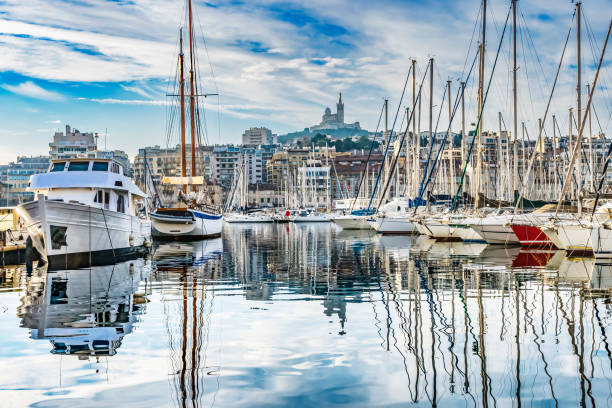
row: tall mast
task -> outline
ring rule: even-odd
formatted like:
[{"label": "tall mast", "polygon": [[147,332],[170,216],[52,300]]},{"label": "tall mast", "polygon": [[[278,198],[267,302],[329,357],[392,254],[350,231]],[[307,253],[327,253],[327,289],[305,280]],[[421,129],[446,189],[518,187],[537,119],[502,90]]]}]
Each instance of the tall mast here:
[{"label": "tall mast", "polygon": [[576,89],[577,93],[577,121],[579,127],[581,123],[581,3],[580,1],[576,3],[577,27],[577,85]]},{"label": "tall mast", "polygon": [[518,132],[517,109],[517,37],[516,8],[516,0],[512,0],[513,20],[513,140],[513,196],[512,201],[514,201],[518,195],[518,153],[517,138]]},{"label": "tall mast", "polygon": [[[384,132],[383,141],[384,139],[389,146],[391,143],[388,126],[388,100],[386,97],[384,100]],[[383,176],[383,180],[390,180],[392,175],[388,174],[389,172],[389,167],[388,163],[390,159],[386,157],[383,164],[384,166]],[[384,200],[383,193],[383,189],[379,192],[381,193],[380,198]],[[396,154],[396,152],[393,153]]]},{"label": "tall mast", "polygon": [[[433,79],[434,63],[434,59],[430,57],[430,70],[429,103],[429,124],[428,128],[429,132],[430,143],[434,144],[433,127]],[[430,192],[432,189],[430,186]],[[427,201],[429,202],[429,198]]]},{"label": "tall mast", "polygon": [[478,92],[478,111],[479,123],[477,131],[477,156],[475,182],[475,208],[478,208],[480,199],[479,194],[480,190],[482,161],[482,148],[481,141],[482,143],[483,114],[483,99],[485,52],[486,30],[486,0],[483,0],[482,23],[482,28],[480,49],[479,58],[479,69]]},{"label": "tall mast", "polygon": [[[591,179],[590,177],[591,185],[591,190],[595,193],[595,177],[596,171],[594,165],[593,145],[591,115],[591,108],[585,113],[588,117],[589,135],[588,134],[589,142],[589,164],[591,172]],[[587,84],[587,94],[591,95],[590,94],[590,84]]]},{"label": "tall mast", "polygon": [[416,122],[417,124],[417,119],[415,114],[416,104],[416,61],[414,58],[412,61],[412,102],[413,116],[412,120],[413,130],[414,160],[413,167],[414,174],[412,186],[413,187],[412,198],[416,197],[417,193],[417,184],[419,179],[420,167],[420,137],[417,133]]},{"label": "tall mast", "polygon": [[[577,95],[577,112],[576,114],[578,127],[580,127],[582,123],[581,118],[581,3],[580,1],[576,3],[577,25],[577,85],[576,89]],[[578,203],[578,212],[581,216],[581,195],[580,193],[582,189],[582,172],[583,168],[582,161],[582,153],[580,149],[577,153],[578,164],[577,181],[577,189],[576,191]],[[581,135],[581,129],[577,128],[577,133]],[[579,145],[581,148],[581,141]]]},{"label": "tall mast", "polygon": [[553,198],[555,194],[558,194],[558,179],[557,175],[558,163],[557,147],[556,126],[556,117],[553,113],[552,117],[553,135],[553,181],[554,179],[553,186],[553,190],[554,192],[552,196]]},{"label": "tall mast", "polygon": [[[409,158],[412,162],[412,155],[409,148],[409,143],[406,143],[405,148],[405,177],[404,194],[407,196],[411,194],[412,185],[412,181],[410,178],[411,174]],[[406,106],[406,120],[409,121],[410,119],[410,108]],[[406,134],[409,134],[409,122],[407,122]]]},{"label": "tall mast", "polygon": [[[573,129],[572,125],[573,113],[573,108],[570,107],[569,109],[568,124],[569,128],[568,132],[569,144],[569,148],[570,152],[574,152],[573,143]],[[575,187],[578,188],[578,186]],[[570,181],[571,183],[571,178]]]},{"label": "tall mast", "polygon": [[451,88],[451,80],[447,80],[448,107],[449,122],[448,131],[449,134],[446,136],[450,138],[449,151],[449,178],[450,176],[449,190],[451,194],[454,189],[455,185],[455,181],[454,154],[454,143],[451,125],[452,125],[452,121]]},{"label": "tall mast", "polygon": [[[466,145],[465,138],[465,100],[464,96],[465,92],[465,82],[461,82],[461,163],[465,163],[465,143]],[[463,192],[467,191],[466,190],[465,182],[463,185]]]},{"label": "tall mast", "polygon": [[[179,65],[180,76],[179,80],[180,94],[180,109],[181,131],[181,174],[184,179],[186,176],[186,157],[185,134],[185,105],[184,82],[184,59],[183,46],[182,27],[180,30],[180,42]],[[182,189],[184,194],[186,191],[186,184],[183,184]]]},{"label": "tall mast", "polygon": [[505,199],[504,193],[502,192],[504,184],[504,178],[502,175],[502,169],[506,166],[502,166],[503,159],[502,158],[502,113],[498,111],[498,121],[499,131],[497,139],[496,137],[497,157],[496,173],[497,183],[497,195],[500,201]]},{"label": "tall mast", "polygon": [[[193,41],[192,18],[192,5],[191,0],[188,0],[189,35],[190,59],[190,69],[189,73],[190,87],[190,109],[191,143],[191,176],[196,177],[196,154],[195,131],[195,102],[194,79],[194,72],[195,58],[193,50]],[[196,185],[192,184],[193,191],[195,191]]]}]

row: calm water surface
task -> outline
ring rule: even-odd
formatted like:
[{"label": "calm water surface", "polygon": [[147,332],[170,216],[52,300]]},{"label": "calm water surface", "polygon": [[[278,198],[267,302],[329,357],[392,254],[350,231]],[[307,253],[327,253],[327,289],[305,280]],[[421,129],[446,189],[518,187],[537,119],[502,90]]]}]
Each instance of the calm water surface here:
[{"label": "calm water surface", "polygon": [[612,267],[584,259],[567,259],[562,252],[494,248],[478,244],[437,243],[423,238],[375,236],[371,234],[339,232],[331,225],[285,225],[226,226],[223,238],[202,242],[159,245],[151,258],[91,269],[50,272],[35,269],[29,277],[24,267],[0,269],[0,405],[11,407],[148,407],[407,406],[509,407],[514,406],[612,406],[611,301]]}]

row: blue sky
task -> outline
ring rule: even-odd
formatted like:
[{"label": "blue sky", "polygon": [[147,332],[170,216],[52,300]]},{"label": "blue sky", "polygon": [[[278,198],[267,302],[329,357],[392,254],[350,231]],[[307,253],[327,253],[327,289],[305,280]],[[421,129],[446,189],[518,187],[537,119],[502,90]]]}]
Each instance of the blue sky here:
[{"label": "blue sky", "polygon": [[[346,121],[359,121],[368,129],[374,130],[383,98],[388,97],[394,113],[411,58],[417,58],[421,73],[430,55],[436,58],[434,105],[438,108],[446,79],[452,79],[454,92],[467,60],[472,57],[477,39],[469,46],[481,1],[366,1],[312,0],[308,2],[257,0],[253,1],[194,1],[197,33],[204,33],[206,44],[198,37],[201,78],[206,91],[221,94],[207,99],[207,125],[210,143],[239,142],[243,129],[253,126],[268,126],[276,133],[298,130],[318,122],[326,105],[333,108],[339,91],[343,93]],[[0,163],[12,160],[19,154],[31,155],[47,152],[52,133],[67,123],[83,131],[107,133],[107,147],[126,150],[132,156],[140,145],[166,144],[167,96],[169,78],[173,78],[179,26],[184,22],[184,1],[112,0],[0,0]],[[542,115],[574,7],[568,1],[519,1],[522,44],[519,59],[520,121],[526,121],[534,135],[537,118]],[[511,124],[509,43],[507,35],[492,86],[484,127],[497,129],[497,111],[502,111],[507,125]],[[583,34],[584,82],[592,81],[595,56],[603,42],[610,14],[597,12],[610,9],[610,0],[591,0],[583,2],[586,21],[597,42],[591,49],[588,34]],[[567,107],[575,105],[575,40],[572,35],[553,108],[563,129],[567,127]],[[491,1],[488,7],[487,63],[490,68],[510,1]],[[607,130],[612,105],[606,88],[595,102],[603,131]],[[468,109],[474,111],[476,90],[471,85],[466,93]],[[605,89],[611,81],[608,66],[600,80]],[[446,127],[447,119],[443,114],[440,124]]]}]

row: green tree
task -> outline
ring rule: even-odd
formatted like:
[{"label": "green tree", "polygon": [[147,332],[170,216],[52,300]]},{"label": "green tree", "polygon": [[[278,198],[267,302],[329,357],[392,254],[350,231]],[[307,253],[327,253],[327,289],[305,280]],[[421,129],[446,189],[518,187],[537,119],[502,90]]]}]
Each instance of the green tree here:
[{"label": "green tree", "polygon": [[324,146],[329,143],[329,140],[327,136],[323,134],[319,133],[316,134],[316,135],[312,137],[311,142],[311,144],[313,144],[316,146]]}]

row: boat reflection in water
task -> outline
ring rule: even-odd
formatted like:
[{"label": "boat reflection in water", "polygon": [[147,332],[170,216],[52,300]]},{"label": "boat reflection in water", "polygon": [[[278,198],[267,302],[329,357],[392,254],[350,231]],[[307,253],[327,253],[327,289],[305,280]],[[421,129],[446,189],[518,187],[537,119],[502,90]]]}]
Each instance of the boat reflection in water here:
[{"label": "boat reflection in water", "polygon": [[22,299],[18,312],[23,327],[29,328],[31,338],[37,340],[48,340],[52,346],[51,354],[76,355],[83,360],[90,357],[111,356],[116,354],[123,337],[129,334],[147,302],[146,292],[138,292],[140,282],[146,279],[150,271],[150,264],[141,259],[107,266],[95,267],[87,269],[47,272],[46,268],[37,269],[28,281],[25,295]]},{"label": "boat reflection in water", "polygon": [[201,405],[206,395],[207,386],[204,382],[206,378],[217,380],[219,367],[207,365],[207,354],[214,301],[214,291],[208,291],[206,283],[209,278],[214,278],[220,267],[223,245],[221,238],[202,241],[164,243],[155,247],[153,256],[156,267],[156,281],[161,284],[160,291],[163,301],[164,324],[167,337],[167,347],[170,353],[169,360],[171,368],[170,379],[172,398],[180,407]]},{"label": "boat reflection in water", "polygon": [[[340,366],[344,360],[357,371],[349,371],[368,385],[391,381],[395,393],[377,392],[376,397],[358,392],[352,397],[337,391],[355,380],[330,377],[314,368],[323,361],[312,361],[307,365],[323,377],[318,382],[309,370],[296,368],[297,372],[311,380],[306,389],[316,389],[320,398],[297,393],[311,403],[317,401],[324,405],[341,395],[354,404],[379,405],[414,402],[426,405],[505,406],[519,403],[532,403],[549,406],[589,404],[609,395],[609,379],[612,374],[612,358],[607,334],[610,330],[612,266],[595,264],[593,260],[569,260],[559,251],[526,251],[519,248],[493,248],[480,244],[433,243],[414,237],[373,237],[361,234],[349,235],[313,225],[303,229],[275,229],[273,225],[254,229],[233,229],[224,235],[224,246],[232,259],[231,264],[224,260],[221,273],[230,275],[242,282],[246,299],[286,304],[287,317],[300,313],[297,306],[291,307],[292,294],[319,304],[325,316],[337,315],[339,327],[333,333],[352,339],[356,344],[354,349],[342,342],[327,338],[327,352],[337,354]],[[320,334],[316,329],[306,335],[298,331],[291,334],[291,342],[310,345]],[[359,359],[353,353],[368,353],[372,358]],[[326,352],[322,349],[304,353],[316,360],[316,352]],[[386,379],[374,379],[368,374],[381,375]]]},{"label": "boat reflection in water", "polygon": [[[612,346],[608,337],[612,326],[612,266],[585,259],[566,258],[563,252],[484,247],[480,244],[439,243],[418,237],[389,237],[363,232],[348,235],[329,224],[288,224],[226,225],[221,238],[204,242],[170,243],[155,247],[148,284],[151,302],[137,330],[114,359],[114,375],[107,386],[117,395],[126,380],[134,377],[133,365],[139,365],[138,399],[120,401],[127,406],[430,406],[591,406],[608,404],[612,374]],[[48,306],[57,293],[66,292],[71,304],[71,278],[83,288],[87,271],[72,271],[66,290],[49,278],[32,277],[20,313],[24,325],[33,329],[33,333],[59,343],[55,327],[92,327],[91,321],[119,321],[118,317],[101,320],[102,313],[119,316],[120,304],[133,305],[139,277],[137,264],[133,275],[122,271],[126,289],[106,292],[103,285],[93,284],[95,313],[89,313],[89,301],[75,304],[76,313],[63,304]],[[111,343],[132,330],[128,324],[112,323],[116,334],[103,337]],[[130,361],[130,369],[119,379],[121,361]],[[129,360],[136,347],[142,348],[137,359]],[[134,312],[121,321],[133,322],[138,314]],[[63,406],[74,406],[74,401],[67,397]],[[108,392],[100,399],[111,406]],[[58,288],[44,295],[45,287]]]}]

